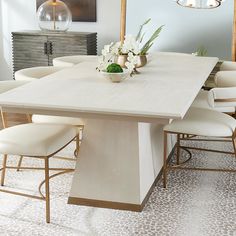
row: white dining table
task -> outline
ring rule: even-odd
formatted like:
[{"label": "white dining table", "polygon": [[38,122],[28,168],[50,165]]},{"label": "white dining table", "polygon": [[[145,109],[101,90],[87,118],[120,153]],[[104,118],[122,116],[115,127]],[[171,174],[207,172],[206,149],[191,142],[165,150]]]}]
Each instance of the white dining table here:
[{"label": "white dining table", "polygon": [[[218,58],[208,57],[198,57],[190,55],[170,53],[156,53],[149,56],[147,66],[138,69],[140,73],[119,83],[113,83],[102,76],[96,69],[97,61],[85,61],[78,64],[17,88],[0,95],[0,105],[5,111],[17,113],[43,114],[84,118],[85,125],[82,142],[69,196],[68,203],[82,205],[141,211],[147,200],[153,187],[158,179],[163,163],[163,126],[175,119],[182,119],[218,61]],[[176,143],[173,137],[168,146],[170,153]]]}]

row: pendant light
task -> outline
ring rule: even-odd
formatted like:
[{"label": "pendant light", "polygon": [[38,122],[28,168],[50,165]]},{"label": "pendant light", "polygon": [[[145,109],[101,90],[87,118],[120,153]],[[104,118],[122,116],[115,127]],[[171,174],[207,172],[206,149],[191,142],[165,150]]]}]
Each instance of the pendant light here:
[{"label": "pendant light", "polygon": [[218,7],[221,6],[222,2],[222,0],[178,0],[175,2],[181,6],[186,7],[198,9],[213,9]]}]

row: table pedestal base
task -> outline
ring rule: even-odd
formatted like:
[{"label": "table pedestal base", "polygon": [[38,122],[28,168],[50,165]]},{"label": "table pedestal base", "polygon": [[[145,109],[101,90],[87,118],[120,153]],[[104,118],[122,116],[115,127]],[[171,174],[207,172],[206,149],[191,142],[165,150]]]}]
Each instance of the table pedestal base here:
[{"label": "table pedestal base", "polygon": [[[123,121],[103,120],[96,120],[90,119],[85,121],[85,126],[83,139],[74,175],[68,203],[73,204],[100,207],[120,209],[137,211],[141,211],[148,196],[151,188],[154,184],[163,165],[163,124],[153,124]],[[169,139],[171,143],[169,145],[169,151],[171,151],[174,144],[173,140]]]}]

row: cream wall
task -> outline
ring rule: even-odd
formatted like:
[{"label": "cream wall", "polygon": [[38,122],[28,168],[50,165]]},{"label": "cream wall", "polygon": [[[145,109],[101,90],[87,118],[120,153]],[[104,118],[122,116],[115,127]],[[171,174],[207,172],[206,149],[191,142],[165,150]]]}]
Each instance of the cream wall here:
[{"label": "cream wall", "polygon": [[[200,45],[204,45],[208,50],[210,56],[217,56],[223,59],[230,59],[231,49],[231,41],[233,13],[233,0],[226,0],[222,7],[212,10],[193,10],[179,7],[173,0],[127,0],[128,4],[127,17],[127,33],[136,33],[140,24],[146,19],[151,17],[153,21],[150,31],[154,29],[154,26],[164,24],[165,27],[153,49],[154,50],[167,51],[192,52]],[[36,5],[35,0],[0,0],[0,67],[1,73],[0,80],[11,79],[12,74],[11,37],[11,32],[29,29],[38,29],[35,12]],[[98,21],[95,23],[82,23],[74,22],[70,30],[83,31],[98,32],[98,51],[99,53],[103,45],[119,39],[120,13],[120,0],[97,0],[97,9]]]}]

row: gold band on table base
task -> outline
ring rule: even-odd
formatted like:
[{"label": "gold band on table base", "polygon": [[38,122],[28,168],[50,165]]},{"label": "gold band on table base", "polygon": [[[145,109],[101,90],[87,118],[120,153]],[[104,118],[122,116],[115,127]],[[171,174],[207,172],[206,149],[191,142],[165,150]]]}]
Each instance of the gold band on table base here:
[{"label": "gold band on table base", "polygon": [[[146,204],[150,196],[158,182],[161,178],[163,173],[163,168],[162,168],[156,178],[145,197],[141,204],[136,204],[126,203],[107,201],[101,200],[89,199],[74,197],[69,197],[68,200],[68,204],[77,205],[81,205],[93,207],[105,208],[114,209],[131,211],[138,212],[142,212],[142,211]],[[175,151],[176,145],[175,145],[168,157],[167,162],[170,162],[170,160]]]}]

